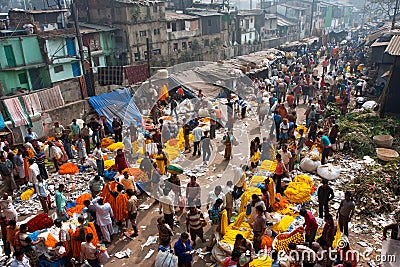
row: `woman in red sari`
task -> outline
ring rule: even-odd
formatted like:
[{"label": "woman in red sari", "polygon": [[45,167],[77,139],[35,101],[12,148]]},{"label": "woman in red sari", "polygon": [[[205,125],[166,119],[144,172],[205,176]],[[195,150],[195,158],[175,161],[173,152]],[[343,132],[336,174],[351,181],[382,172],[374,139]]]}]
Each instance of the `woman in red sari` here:
[{"label": "woman in red sari", "polygon": [[124,169],[128,168],[128,164],[125,157],[123,152],[122,149],[118,149],[117,152],[117,156],[115,158],[115,167],[118,171],[121,174]]}]

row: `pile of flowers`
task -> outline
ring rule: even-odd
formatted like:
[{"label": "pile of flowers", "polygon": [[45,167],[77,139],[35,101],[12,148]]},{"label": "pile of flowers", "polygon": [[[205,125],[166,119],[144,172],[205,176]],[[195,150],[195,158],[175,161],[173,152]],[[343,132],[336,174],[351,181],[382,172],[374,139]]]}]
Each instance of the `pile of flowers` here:
[{"label": "pile of flowers", "polygon": [[30,199],[30,198],[34,193],[34,188],[31,188],[27,190],[22,193],[20,197],[22,199],[20,200],[26,201]]},{"label": "pile of flowers", "polygon": [[101,148],[106,148],[114,143],[112,139],[108,138],[103,138],[101,141]]},{"label": "pile of flowers", "polygon": [[74,174],[79,173],[79,169],[77,165],[73,163],[66,163],[61,166],[59,170],[59,174],[63,175],[66,174]]},{"label": "pile of flowers", "polygon": [[108,146],[107,149],[110,151],[115,151],[119,149],[124,149],[124,146],[122,142],[116,142],[118,143],[114,143]]},{"label": "pile of flowers", "polygon": [[53,225],[53,221],[47,214],[43,213],[37,215],[27,222],[27,227],[28,225],[29,232],[34,232],[36,231],[41,230],[52,227]]},{"label": "pile of flowers", "polygon": [[140,181],[144,182],[148,181],[148,179],[147,175],[143,171],[138,168],[127,168],[123,170],[122,173],[128,172],[129,176],[133,176],[135,181]]},{"label": "pile of flowers", "polygon": [[105,160],[104,163],[104,169],[107,170],[111,168],[111,167],[115,165],[115,160],[113,159],[111,160]]}]

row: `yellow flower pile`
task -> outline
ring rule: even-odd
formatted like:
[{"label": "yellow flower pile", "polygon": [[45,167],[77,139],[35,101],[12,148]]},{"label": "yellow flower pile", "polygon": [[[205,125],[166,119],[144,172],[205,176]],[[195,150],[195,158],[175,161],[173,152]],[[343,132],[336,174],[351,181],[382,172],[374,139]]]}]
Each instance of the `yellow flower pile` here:
[{"label": "yellow flower pile", "polygon": [[[179,144],[179,148],[180,150],[184,150],[184,144],[185,142],[184,137],[184,133],[183,128],[180,128],[179,131],[178,138]],[[193,134],[190,134],[189,137],[190,142],[193,142],[194,141],[194,137]]]},{"label": "yellow flower pile", "polygon": [[265,171],[274,172],[275,172],[277,163],[276,161],[266,160],[264,160],[261,164],[260,169]]},{"label": "yellow flower pile", "polygon": [[296,218],[286,215],[281,221],[277,223],[272,226],[271,227],[271,231],[272,229],[275,233],[279,233],[286,232],[294,220]]},{"label": "yellow flower pile", "polygon": [[248,223],[244,222],[243,221],[239,227],[232,226],[235,224],[233,224],[229,225],[224,236],[223,237],[222,242],[228,243],[229,244],[234,245],[237,233],[238,234],[242,234],[244,238],[248,239],[252,241],[253,239],[252,229],[250,225]]},{"label": "yellow flower pile", "polygon": [[114,143],[108,146],[107,149],[111,151],[115,151],[119,149],[123,149],[124,147],[124,146],[122,142],[116,142],[118,143]]},{"label": "yellow flower pile", "polygon": [[290,182],[287,188],[284,193],[285,197],[292,203],[300,204],[303,203],[310,201],[312,188],[309,184],[302,182]]},{"label": "yellow flower pile", "polygon": [[293,231],[289,233],[281,233],[276,236],[273,243],[273,248],[278,251],[284,251],[288,254],[290,250],[289,250],[288,246],[290,243],[297,244],[302,244],[305,242],[304,233],[304,228],[303,226],[299,226]]},{"label": "yellow flower pile", "polygon": [[114,143],[114,141],[112,139],[108,138],[103,138],[101,141],[101,148],[106,148]]},{"label": "yellow flower pile", "polygon": [[251,185],[255,186],[260,183],[264,183],[264,180],[268,178],[266,177],[257,175],[255,176],[254,176],[251,178],[250,183]]},{"label": "yellow flower pile", "polygon": [[271,258],[268,256],[260,256],[249,263],[249,267],[271,267],[273,262]]},{"label": "yellow flower pile", "polygon": [[104,169],[108,170],[109,169],[113,166],[115,165],[115,160],[113,159],[111,160],[105,160],[104,163]]},{"label": "yellow flower pile", "polygon": [[35,189],[31,188],[27,190],[22,193],[20,197],[22,199],[20,200],[26,201],[30,199],[30,197],[34,194],[34,190]]},{"label": "yellow flower pile", "polygon": [[165,144],[165,148],[162,150],[167,153],[169,160],[173,160],[177,158],[178,157],[180,152],[179,145],[177,142],[175,146],[171,146],[168,142],[166,143]]},{"label": "yellow flower pile", "polygon": [[239,210],[239,213],[241,213],[246,211],[246,207],[249,200],[251,200],[251,198],[253,194],[262,195],[261,190],[261,189],[253,187],[248,187],[245,192],[242,194],[241,198],[241,202]]},{"label": "yellow flower pile", "polygon": [[260,152],[255,152],[254,154],[250,159],[251,162],[258,162],[260,159]]},{"label": "yellow flower pile", "polygon": [[229,230],[228,227],[229,227],[228,224],[229,222],[228,221],[227,210],[226,209],[222,211],[221,220],[221,234],[224,235],[225,235],[228,230]]},{"label": "yellow flower pile", "polygon": [[279,210],[278,212],[283,215],[289,215],[295,217],[294,214],[295,214],[294,210],[290,208],[292,206],[288,205],[287,204],[286,208]]},{"label": "yellow flower pile", "polygon": [[315,192],[316,188],[311,177],[307,175],[303,174],[299,174],[301,175],[297,175],[293,180],[293,182],[297,182],[304,183],[308,184],[311,188],[311,192],[309,193],[313,194]]}]

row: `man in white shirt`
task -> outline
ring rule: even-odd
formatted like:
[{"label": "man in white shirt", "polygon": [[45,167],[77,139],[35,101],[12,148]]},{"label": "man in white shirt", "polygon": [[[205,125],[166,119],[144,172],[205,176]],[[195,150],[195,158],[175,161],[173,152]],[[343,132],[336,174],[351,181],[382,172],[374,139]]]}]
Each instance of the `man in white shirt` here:
[{"label": "man in white shirt", "polygon": [[101,149],[101,143],[97,143],[96,146],[97,147],[93,150],[93,154],[92,154],[96,161],[97,168],[97,172],[99,176],[103,176],[104,172],[104,160],[103,156],[104,154]]},{"label": "man in white shirt", "polygon": [[49,193],[47,182],[45,181],[41,175],[37,175],[37,181],[35,184],[35,189],[36,193],[38,196],[43,209],[44,213],[48,213],[48,212],[52,207],[51,208],[50,191]]},{"label": "man in white shirt", "polygon": [[282,161],[284,164],[286,169],[289,170],[289,164],[292,157],[292,155],[290,151],[289,151],[287,146],[285,143],[283,146],[282,144],[282,149],[278,152],[280,153],[282,157]]},{"label": "man in white shirt", "polygon": [[92,201],[94,202],[92,202],[96,209],[96,221],[97,223],[100,227],[104,240],[105,243],[107,244],[111,243],[111,237],[113,234],[112,219],[114,216],[111,206],[109,203],[104,203],[104,202],[103,198],[97,197],[97,198]]},{"label": "man in white shirt", "polygon": [[37,178],[36,178],[40,173],[39,167],[35,161],[35,159],[31,158],[33,159],[29,159],[28,162],[30,166],[29,167],[29,182],[35,185],[37,181]]},{"label": "man in white shirt", "polygon": [[201,128],[198,126],[193,130],[194,142],[194,151],[192,155],[192,156],[196,156],[196,152],[198,152],[198,156],[201,156],[201,151],[199,146],[202,136],[203,133]]},{"label": "man in white shirt", "polygon": [[214,205],[215,201],[218,199],[222,199],[223,201],[223,205],[221,209],[222,210],[226,205],[226,199],[225,195],[222,191],[222,187],[219,185],[215,187],[214,191],[209,192],[209,195],[207,201],[207,210],[208,210],[210,205]]},{"label": "man in white shirt", "polygon": [[164,213],[164,219],[165,221],[171,228],[173,231],[174,221],[174,212],[175,214],[172,198],[167,194],[169,193],[168,190],[164,189],[163,192],[163,196],[160,197],[159,202],[159,212],[160,214]]}]

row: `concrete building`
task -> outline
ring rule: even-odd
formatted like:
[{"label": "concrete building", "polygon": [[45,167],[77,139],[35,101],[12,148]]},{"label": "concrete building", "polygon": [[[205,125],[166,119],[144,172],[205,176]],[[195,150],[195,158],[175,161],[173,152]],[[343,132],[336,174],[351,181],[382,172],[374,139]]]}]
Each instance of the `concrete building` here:
[{"label": "concrete building", "polygon": [[264,11],[260,9],[255,9],[253,10],[239,10],[237,16],[237,22],[238,26],[237,27],[238,32],[237,35],[237,42],[240,44],[257,44],[260,40],[260,36],[261,28],[265,25]]},{"label": "concrete building", "polygon": [[47,71],[47,65],[44,60],[41,51],[37,35],[25,35],[27,36],[6,37],[0,38],[0,96],[16,94],[14,93],[25,91],[25,92],[50,86],[50,78]]},{"label": "concrete building", "polygon": [[[220,58],[223,54],[216,47],[222,48],[222,44],[227,36],[223,35],[223,29],[222,14],[212,11],[206,11],[199,9],[186,9],[185,14],[179,13],[172,11],[166,11],[165,2],[161,1],[135,2],[119,0],[96,0],[84,3],[80,3],[79,9],[88,11],[84,14],[80,14],[80,19],[84,20],[89,23],[104,25],[120,29],[114,36],[117,49],[119,49],[119,57],[124,64],[140,64],[147,61],[147,41],[148,39],[151,63],[156,66],[161,65],[165,66],[174,64],[178,62],[196,59],[203,60]],[[208,53],[215,49],[218,53]]]}]

